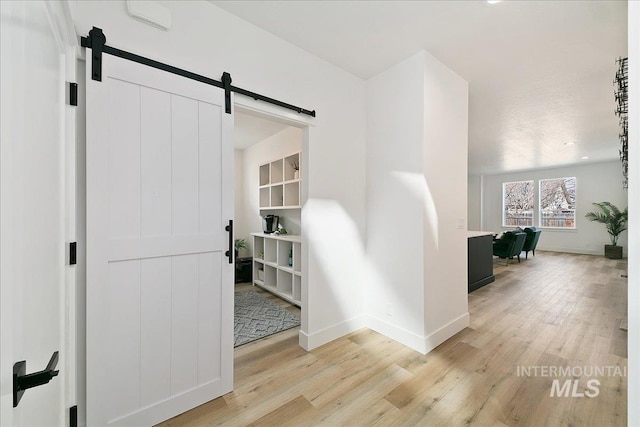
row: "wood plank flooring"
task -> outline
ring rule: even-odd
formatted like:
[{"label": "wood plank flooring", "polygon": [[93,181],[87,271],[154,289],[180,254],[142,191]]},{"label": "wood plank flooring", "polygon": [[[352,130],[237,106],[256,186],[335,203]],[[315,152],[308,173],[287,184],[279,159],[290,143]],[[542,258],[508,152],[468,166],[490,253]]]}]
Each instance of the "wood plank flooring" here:
[{"label": "wood plank flooring", "polygon": [[[551,366],[564,367],[617,366],[627,369],[627,333],[618,327],[626,315],[627,279],[621,277],[626,271],[626,260],[609,260],[602,257],[537,251],[537,256],[504,266],[494,264],[496,281],[468,295],[472,325],[424,356],[370,330],[363,329],[307,353],[298,346],[297,327],[235,349],[235,391],[161,424],[165,426],[317,426],[463,426],[626,426],[627,396],[627,377],[613,376],[577,378],[580,392],[587,390],[587,380],[595,378],[601,382],[598,397],[549,397],[554,377],[518,376],[518,366]],[[276,302],[299,314],[299,309],[273,296]],[[259,290],[250,286],[238,286],[237,291]]]}]

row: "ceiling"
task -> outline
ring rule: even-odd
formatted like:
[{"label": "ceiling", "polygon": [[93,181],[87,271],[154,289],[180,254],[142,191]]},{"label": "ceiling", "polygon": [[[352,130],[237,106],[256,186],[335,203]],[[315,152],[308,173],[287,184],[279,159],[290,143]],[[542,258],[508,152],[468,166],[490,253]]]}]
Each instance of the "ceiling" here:
[{"label": "ceiling", "polygon": [[396,64],[423,49],[429,52],[469,82],[469,172],[485,174],[615,159],[618,154],[618,122],[614,112],[613,83],[617,57],[627,55],[627,1],[537,1],[507,0],[494,4],[475,1],[212,1],[219,7],[365,80]]},{"label": "ceiling", "polygon": [[252,115],[236,111],[234,117],[234,148],[238,150],[243,150],[251,146],[272,136],[288,127],[287,125]]}]

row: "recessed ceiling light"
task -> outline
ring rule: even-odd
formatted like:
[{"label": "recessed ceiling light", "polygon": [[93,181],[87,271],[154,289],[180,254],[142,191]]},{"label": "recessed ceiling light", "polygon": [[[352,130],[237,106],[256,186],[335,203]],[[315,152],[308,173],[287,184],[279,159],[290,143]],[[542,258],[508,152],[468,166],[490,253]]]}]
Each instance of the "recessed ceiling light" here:
[{"label": "recessed ceiling light", "polygon": [[569,142],[565,142],[564,145],[573,145],[577,143],[575,141],[571,141]]},{"label": "recessed ceiling light", "polygon": [[486,1],[490,4],[495,4],[500,2],[502,0],[488,0]]},{"label": "recessed ceiling light", "polygon": [[586,160],[590,158],[588,156],[584,156],[580,158],[583,160]]}]

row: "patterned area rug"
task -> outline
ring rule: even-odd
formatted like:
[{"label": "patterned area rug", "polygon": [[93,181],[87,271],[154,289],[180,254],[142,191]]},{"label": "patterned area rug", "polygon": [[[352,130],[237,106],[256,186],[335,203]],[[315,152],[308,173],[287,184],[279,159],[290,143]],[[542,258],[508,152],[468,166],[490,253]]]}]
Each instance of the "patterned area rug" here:
[{"label": "patterned area rug", "polygon": [[255,292],[248,291],[246,292],[235,292],[235,299],[234,322],[234,347],[295,327],[300,325],[300,318],[277,304],[270,301],[261,295]]}]

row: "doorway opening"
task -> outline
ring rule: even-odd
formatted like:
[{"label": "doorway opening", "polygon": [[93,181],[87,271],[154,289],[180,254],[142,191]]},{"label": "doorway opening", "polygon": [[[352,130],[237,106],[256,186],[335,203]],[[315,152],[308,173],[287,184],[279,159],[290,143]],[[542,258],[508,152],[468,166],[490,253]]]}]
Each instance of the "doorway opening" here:
[{"label": "doorway opening", "polygon": [[297,339],[301,327],[303,314],[306,310],[303,301],[303,280],[304,276],[302,230],[302,208],[305,198],[303,172],[305,167],[303,141],[308,134],[303,126],[290,120],[236,104],[234,119],[234,158],[235,182],[234,221],[236,254],[235,285],[234,345],[237,353],[240,346],[251,343],[255,343],[252,347],[278,342],[283,339]]}]

